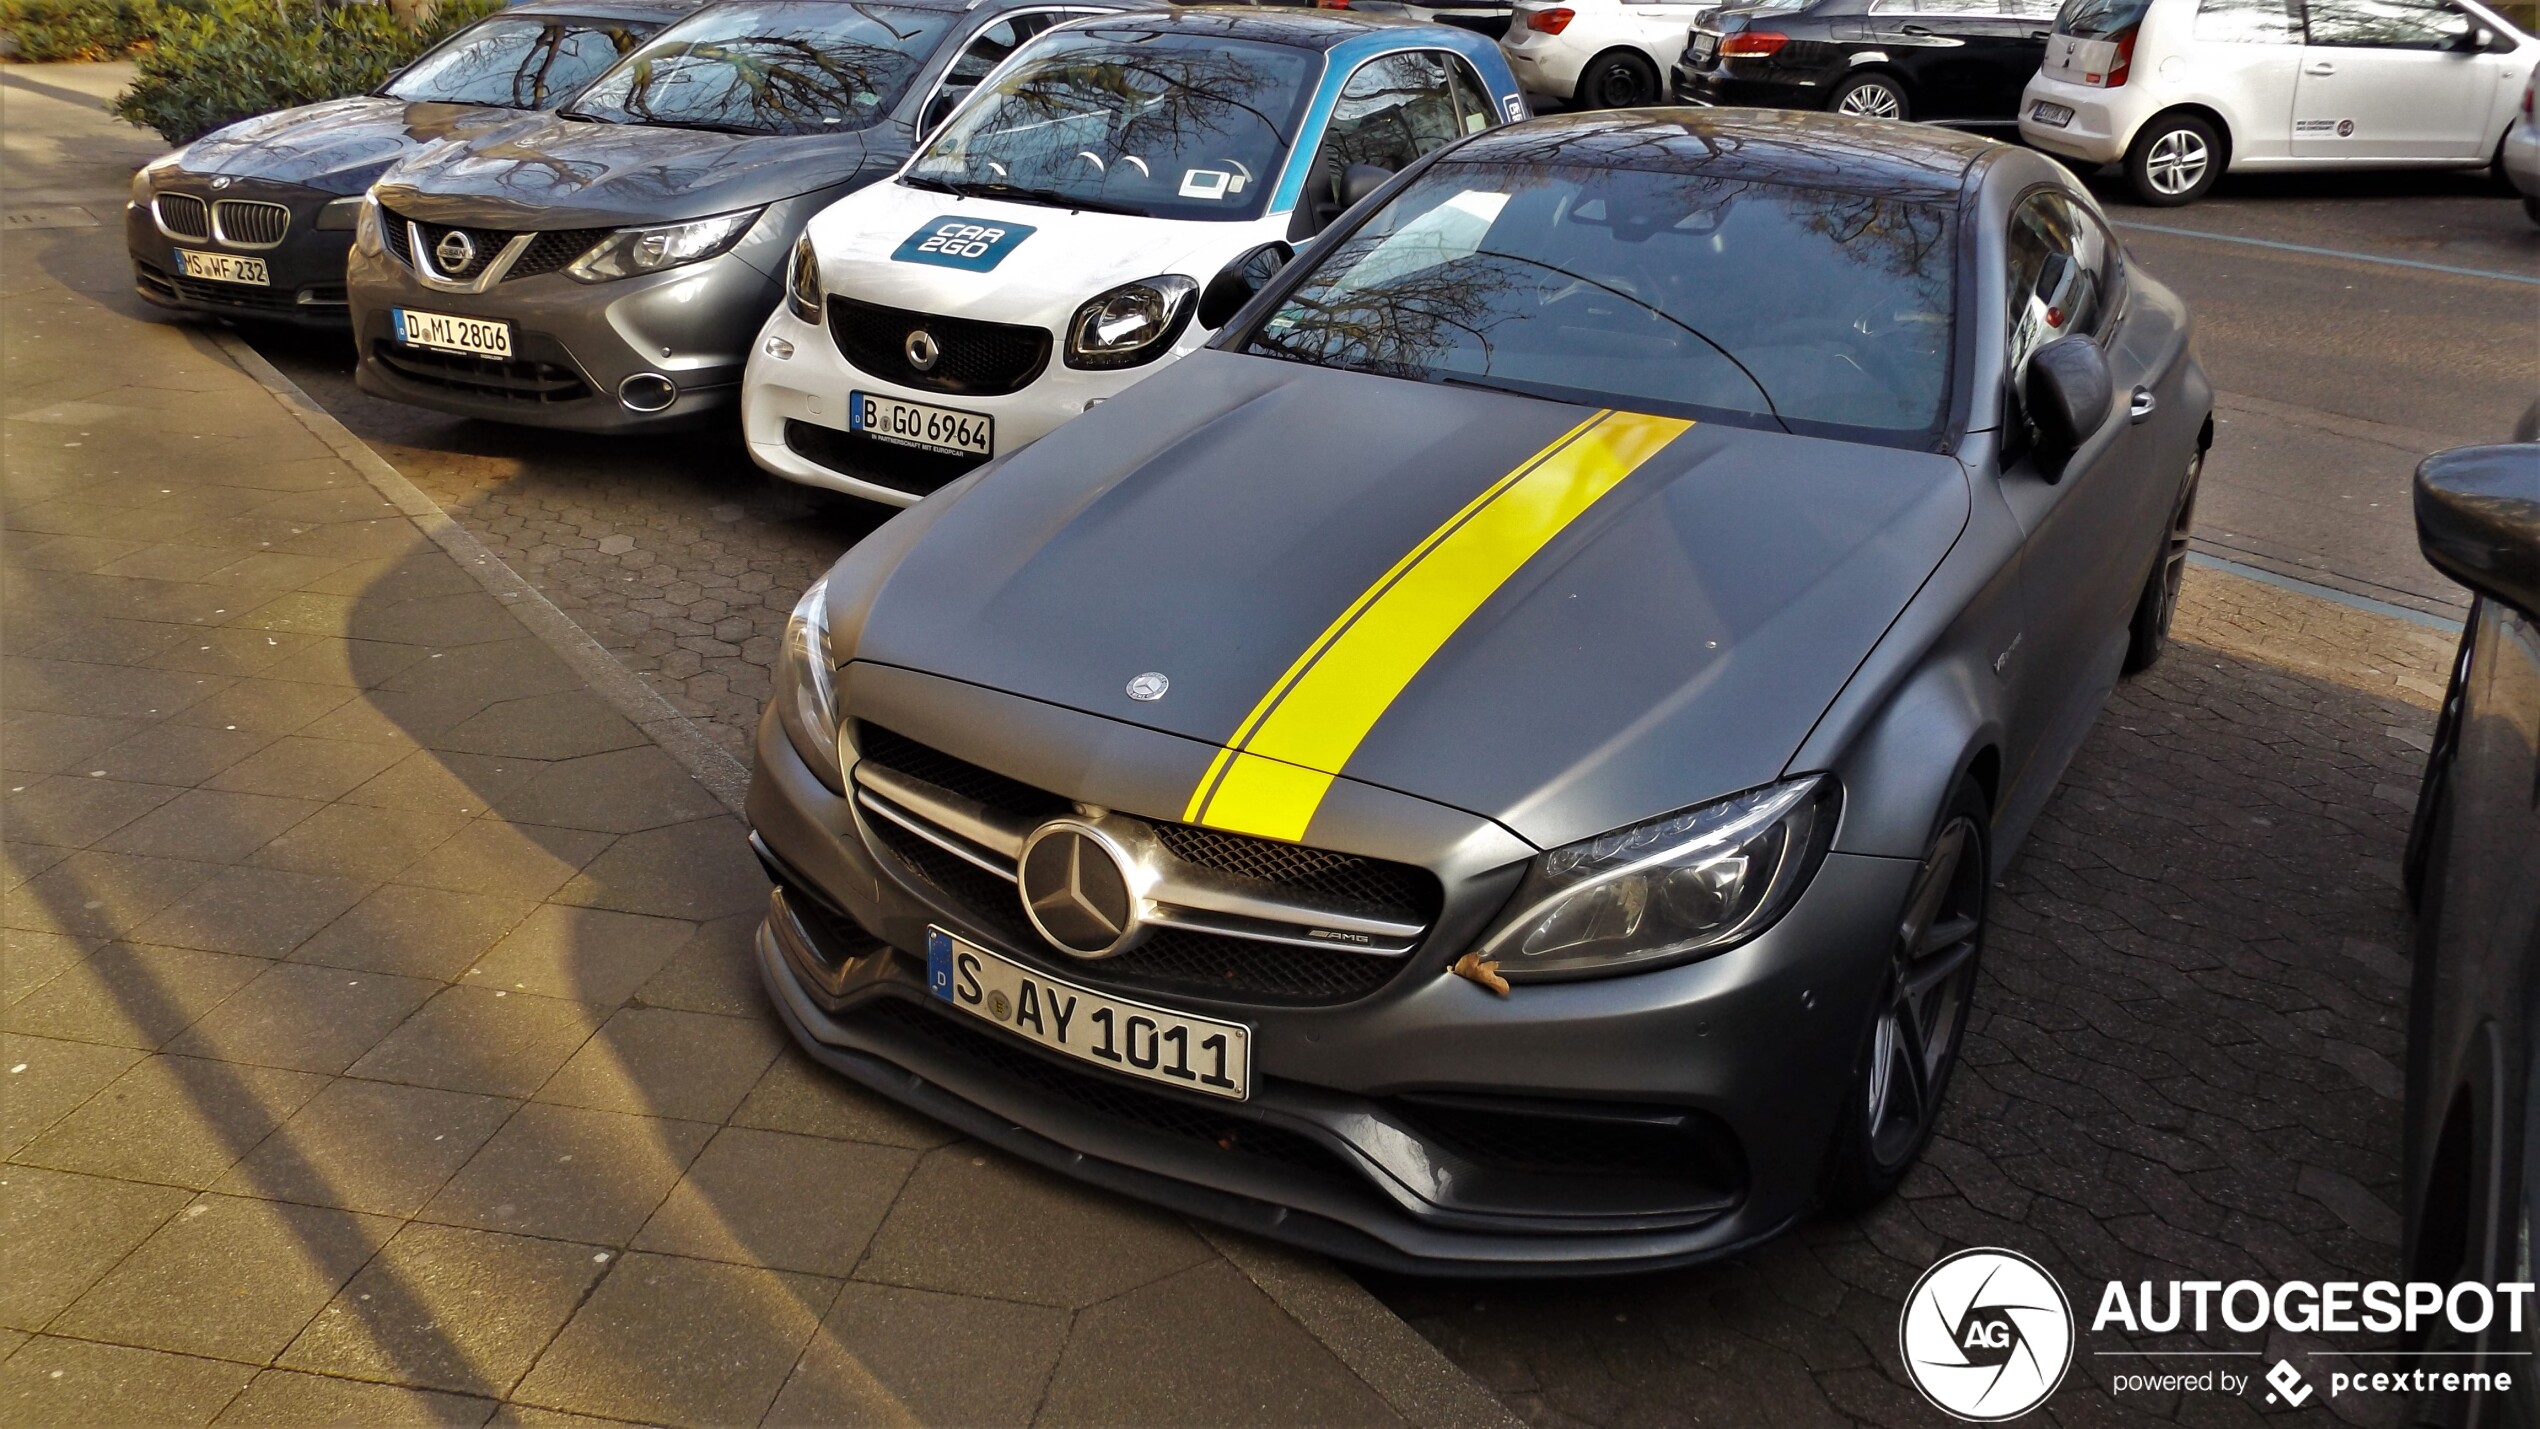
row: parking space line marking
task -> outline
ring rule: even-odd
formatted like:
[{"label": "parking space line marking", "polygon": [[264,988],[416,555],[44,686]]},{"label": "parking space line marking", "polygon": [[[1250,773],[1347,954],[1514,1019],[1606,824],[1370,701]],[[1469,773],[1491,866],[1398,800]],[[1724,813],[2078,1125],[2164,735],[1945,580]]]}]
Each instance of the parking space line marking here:
[{"label": "parking space line marking", "polygon": [[2165,235],[2245,245],[2310,255],[2478,278],[2540,286],[2540,277],[2442,264],[2186,228],[2122,221],[2115,223],[2117,228]]},{"label": "parking space line marking", "polygon": [[1480,606],[1559,533],[1652,456],[1694,424],[1687,420],[1604,410],[1574,428],[1481,492],[1411,550],[1343,611],[1279,678],[1215,758],[1191,798],[1184,821],[1289,841],[1302,838],[1331,783],[1393,700]]}]

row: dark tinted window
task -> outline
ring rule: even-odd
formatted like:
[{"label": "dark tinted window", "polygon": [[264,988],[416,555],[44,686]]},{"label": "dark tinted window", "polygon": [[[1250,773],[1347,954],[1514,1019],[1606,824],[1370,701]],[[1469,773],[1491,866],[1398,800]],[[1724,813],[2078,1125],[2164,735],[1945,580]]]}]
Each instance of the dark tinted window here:
[{"label": "dark tinted window", "polygon": [[2310,0],[2308,7],[2308,40],[2312,45],[2437,50],[2450,49],[2473,28],[2468,14],[2438,0]]},{"label": "dark tinted window", "polygon": [[2297,0],[2199,0],[2193,31],[2194,39],[2204,42],[2284,44],[2301,43],[2302,19]]},{"label": "dark tinted window", "polygon": [[771,134],[802,134],[858,129],[879,121],[901,95],[956,17],[951,12],[813,0],[724,0],[656,37],[595,83],[567,112],[576,117]]},{"label": "dark tinted window", "polygon": [[1434,167],[1347,237],[1247,340],[1250,352],[1419,380],[1472,383],[1578,402],[1905,444],[1926,442],[1945,421],[1954,301],[1952,216],[1945,206],[1684,174],[1450,162]]},{"label": "dark tinted window", "polygon": [[1284,164],[1302,109],[1322,68],[1320,54],[1281,45],[1125,30],[1055,30],[944,126],[908,170],[910,183],[1061,203],[1072,201],[1176,218],[1247,219],[1259,216]]},{"label": "dark tinted window", "polygon": [[2055,33],[2084,38],[2107,38],[2137,26],[2148,9],[2150,0],[2067,0],[2056,16]]},{"label": "dark tinted window", "polygon": [[539,109],[569,98],[659,27],[639,22],[496,16],[467,29],[413,63],[381,92],[411,102],[445,102]]}]

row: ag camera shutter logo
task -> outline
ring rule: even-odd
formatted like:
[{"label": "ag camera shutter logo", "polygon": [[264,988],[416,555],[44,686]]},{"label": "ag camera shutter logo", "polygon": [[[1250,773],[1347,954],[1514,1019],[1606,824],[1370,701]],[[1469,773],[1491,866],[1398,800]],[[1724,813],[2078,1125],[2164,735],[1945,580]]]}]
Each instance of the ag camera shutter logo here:
[{"label": "ag camera shutter logo", "polygon": [[1900,1351],[1909,1379],[1935,1406],[1955,1417],[1977,1423],[2012,1420],[2042,1405],[2058,1387],[2074,1356],[2075,1326],[2070,1304],[2054,1278],[2031,1258],[2003,1248],[1975,1248],[1948,1255],[1924,1273],[1906,1298],[1899,1326]]}]

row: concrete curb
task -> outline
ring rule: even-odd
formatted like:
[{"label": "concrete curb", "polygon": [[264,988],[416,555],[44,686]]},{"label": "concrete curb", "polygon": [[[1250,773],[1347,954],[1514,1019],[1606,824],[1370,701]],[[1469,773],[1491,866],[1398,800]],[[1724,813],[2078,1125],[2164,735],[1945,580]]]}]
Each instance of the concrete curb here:
[{"label": "concrete curb", "polygon": [[[595,638],[239,337],[222,329],[208,334],[230,360],[269,391],[285,409],[454,559],[619,712],[632,721],[732,811],[741,812],[749,780],[747,769],[607,650]],[[1474,1380],[1343,1272],[1329,1263],[1210,1225],[1194,1223],[1200,1235],[1404,1419],[1424,1429],[1522,1429],[1522,1422]]]},{"label": "concrete curb", "polygon": [[231,360],[266,388],[302,424],[357,471],[386,499],[508,607],[530,631],[568,663],[599,695],[667,751],[727,807],[741,812],[749,780],[748,770],[687,717],[621,663],[588,632],[495,554],[233,332],[213,331],[211,337]]}]

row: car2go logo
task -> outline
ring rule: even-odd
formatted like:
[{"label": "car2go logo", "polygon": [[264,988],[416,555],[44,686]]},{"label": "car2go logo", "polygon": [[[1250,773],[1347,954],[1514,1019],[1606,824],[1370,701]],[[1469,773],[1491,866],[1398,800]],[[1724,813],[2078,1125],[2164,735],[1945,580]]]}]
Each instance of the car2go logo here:
[{"label": "car2go logo", "polygon": [[1924,1273],[1907,1296],[1899,1324],[1900,1350],[1909,1379],[1935,1406],[1957,1418],[1985,1423],[2016,1418],[2043,1404],[2060,1384],[2074,1356],[2075,1328],[2072,1310],[2059,1285],[2037,1262],[2006,1248],[1975,1248],[1947,1256]]},{"label": "car2go logo", "polygon": [[894,261],[932,264],[977,272],[991,271],[1026,238],[1038,230],[1033,226],[1017,224],[980,224],[949,216],[933,219],[902,242],[892,255]]}]

